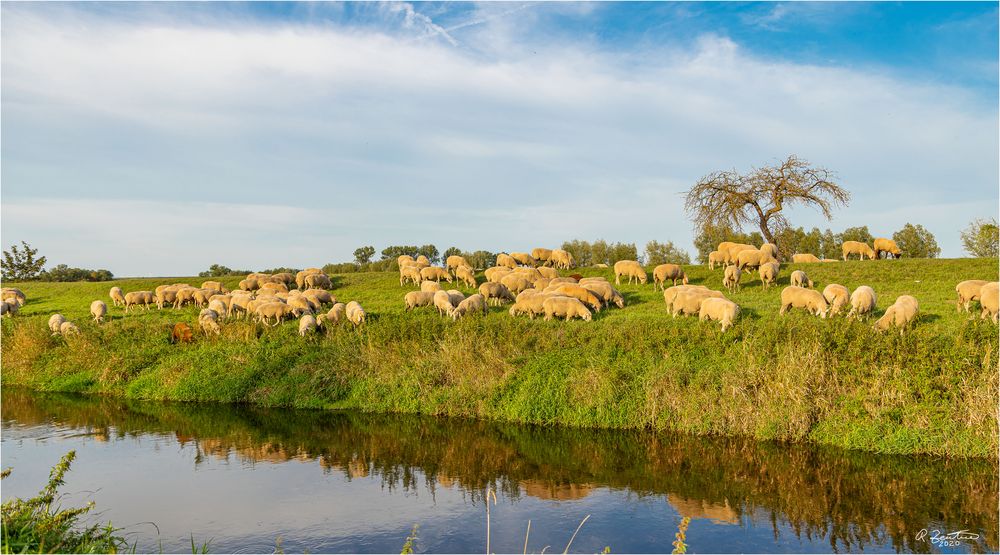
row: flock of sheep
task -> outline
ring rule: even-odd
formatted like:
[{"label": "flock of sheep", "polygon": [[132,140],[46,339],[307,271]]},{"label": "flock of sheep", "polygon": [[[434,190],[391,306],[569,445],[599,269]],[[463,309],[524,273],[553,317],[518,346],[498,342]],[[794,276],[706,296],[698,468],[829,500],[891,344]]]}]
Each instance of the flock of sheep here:
[{"label": "flock of sheep", "polygon": [[[461,256],[448,256],[443,267],[432,266],[426,256],[398,256],[400,286],[411,283],[419,288],[403,296],[406,311],[429,306],[454,321],[472,314],[486,314],[488,306],[511,303],[510,316],[592,320],[593,314],[611,306],[625,308],[625,297],[604,277],[560,276],[559,269],[568,270],[576,267],[572,255],[566,250],[537,248],[530,253],[498,254],[496,265],[483,271],[486,281],[479,285],[474,268]],[[154,291],[123,292],[118,286],[108,292],[114,306],[121,306],[126,313],[138,307],[179,308],[191,304],[201,307],[197,323],[205,335],[218,335],[225,320],[251,318],[264,325],[277,326],[283,319],[298,318],[298,332],[303,336],[328,326],[350,321],[355,327],[364,324],[366,313],[358,302],[339,303],[331,294],[332,280],[319,269],[311,268],[297,273],[251,274],[239,282],[239,290],[229,291],[218,281],[206,281],[197,288],[185,283],[157,286]],[[725,332],[740,315],[740,306],[720,292],[701,285],[691,285],[682,267],[674,264],[661,264],[652,269],[653,286],[662,290],[666,306],[671,315],[697,315],[701,321],[718,321]],[[790,274],[790,285],[782,290],[779,315],[797,307],[822,318],[846,313],[846,317],[863,318],[874,311],[878,299],[872,287],[862,284],[852,292],[841,284],[829,284],[820,292],[802,269]],[[723,285],[731,294],[740,288],[741,276],[756,270],[765,289],[776,284],[781,267],[775,244],[751,245],[724,241],[708,256],[709,268],[723,267]],[[982,318],[1000,322],[1000,282],[968,279],[957,284],[958,310],[969,311],[972,302],[980,302]],[[880,331],[894,326],[902,332],[916,320],[919,310],[918,300],[910,295],[901,295],[873,325]],[[854,254],[874,260],[884,254],[899,258],[900,250],[891,239],[876,239],[873,247],[861,242],[844,241],[843,260]],[[615,285],[648,282],[647,272],[638,261],[624,260],[614,263]],[[23,291],[4,287],[0,307],[4,315],[14,315],[26,300]],[[77,325],[54,313],[48,322],[52,333],[66,336],[80,333]],[[105,301],[94,300],[89,308],[95,322],[102,323],[109,310]],[[440,283],[457,281],[479,292],[468,296],[456,289],[445,290]],[[176,325],[173,339],[190,340],[190,329],[184,324]],[[797,263],[826,262],[810,254],[794,254],[792,260]]]}]

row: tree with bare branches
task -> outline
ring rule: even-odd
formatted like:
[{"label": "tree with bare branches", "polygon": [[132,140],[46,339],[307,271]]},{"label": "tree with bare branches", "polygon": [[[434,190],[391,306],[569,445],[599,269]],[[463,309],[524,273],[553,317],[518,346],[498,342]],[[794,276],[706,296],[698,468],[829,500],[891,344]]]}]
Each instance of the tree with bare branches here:
[{"label": "tree with bare branches", "polygon": [[695,224],[696,230],[708,225],[727,225],[738,229],[749,224],[757,225],[767,242],[775,243],[775,237],[780,230],[788,226],[788,221],[781,210],[797,204],[818,207],[827,220],[831,220],[831,210],[836,206],[846,206],[850,198],[849,192],[834,182],[836,176],[829,170],[811,165],[793,154],[777,165],[754,168],[749,173],[741,174],[734,170],[714,172],[704,177],[689,190],[686,196],[685,207]]}]

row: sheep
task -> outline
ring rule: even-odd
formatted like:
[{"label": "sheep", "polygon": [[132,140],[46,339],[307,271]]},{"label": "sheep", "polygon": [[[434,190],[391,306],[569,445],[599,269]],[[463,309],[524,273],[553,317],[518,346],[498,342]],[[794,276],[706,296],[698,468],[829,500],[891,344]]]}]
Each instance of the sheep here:
[{"label": "sheep", "polygon": [[155,294],[155,302],[158,309],[162,310],[166,304],[174,305],[177,299],[178,289],[173,287],[168,287]]},{"label": "sheep", "polygon": [[850,297],[851,310],[848,314],[848,318],[853,317],[860,318],[875,310],[877,301],[877,297],[875,292],[871,287],[863,285],[856,288]]},{"label": "sheep", "polygon": [[791,308],[802,308],[811,314],[818,315],[822,318],[826,318],[829,311],[829,305],[820,292],[814,290],[792,285],[783,289],[781,293],[781,306],[779,314],[783,315]]},{"label": "sheep", "polygon": [[597,280],[591,281],[585,281],[581,280],[580,286],[589,291],[602,300],[605,305],[613,303],[620,308],[624,308],[624,298],[611,284],[606,281]]},{"label": "sheep", "polygon": [[258,279],[248,278],[239,282],[238,287],[240,290],[249,291],[253,291],[257,290],[260,286],[257,280]]},{"label": "sheep", "polygon": [[435,292],[427,291],[412,291],[405,294],[404,297],[405,310],[409,311],[419,307],[430,306],[434,305],[434,298]]},{"label": "sheep", "polygon": [[198,289],[188,286],[173,290],[165,290],[163,294],[164,296],[164,302],[171,294],[173,297],[173,307],[176,309],[181,307],[188,303],[194,303],[194,293]]},{"label": "sheep", "polygon": [[206,281],[201,284],[201,289],[214,289],[224,293],[226,292],[221,282],[217,281]]},{"label": "sheep", "polygon": [[232,297],[230,305],[230,314],[241,318],[243,314],[249,314],[249,309],[248,305],[252,299],[249,295],[237,295]]},{"label": "sheep", "polygon": [[790,279],[790,285],[795,286],[806,288],[810,288],[814,287],[814,282],[810,279],[804,271],[800,270],[796,270],[792,272]]},{"label": "sheep", "polygon": [[752,269],[757,270],[762,263],[776,261],[770,254],[756,249],[747,249],[738,252],[735,263],[741,270],[748,269]]},{"label": "sheep", "polygon": [[0,316],[13,316],[16,312],[17,304],[15,300],[10,302],[6,301],[0,301]]},{"label": "sheep", "polygon": [[579,284],[583,284],[593,282],[601,282],[608,283],[608,279],[603,276],[591,276],[589,277],[584,277],[578,280],[577,280]]},{"label": "sheep", "polygon": [[[309,289],[318,289],[327,290],[332,288],[332,280],[325,274],[319,273],[317,274],[311,274],[304,277],[303,282],[304,287]],[[299,287],[300,291],[303,287],[301,286]]]},{"label": "sheep", "polygon": [[981,288],[989,282],[986,280],[966,280],[957,284],[955,288],[958,297],[958,301],[956,307],[956,312],[961,312],[964,307],[965,312],[970,312],[969,307],[972,301],[980,301],[980,296]]},{"label": "sheep", "polygon": [[53,334],[58,334],[60,329],[61,324],[66,321],[65,317],[59,313],[51,315],[48,321],[48,326],[50,330]]},{"label": "sheep", "polygon": [[477,284],[475,274],[472,268],[468,266],[458,266],[454,271],[455,277],[469,287],[475,288]]},{"label": "sheep", "polygon": [[509,256],[517,262],[522,265],[527,266],[534,267],[538,265],[537,261],[530,254],[522,252],[512,252]]},{"label": "sheep", "polygon": [[[304,289],[305,282],[305,278],[310,275],[321,274],[322,270],[318,268],[307,268],[307,269],[297,272],[294,277],[294,281],[298,289]],[[290,283],[285,282],[287,286]]]},{"label": "sheep", "polygon": [[293,315],[293,308],[283,302],[275,301],[270,302],[265,302],[256,306],[254,311],[259,322],[266,324],[274,317],[275,322],[274,326],[276,326],[285,318]]},{"label": "sheep", "polygon": [[343,303],[335,303],[327,313],[319,316],[317,320],[319,325],[326,326],[326,323],[329,322],[335,325],[347,320],[346,319],[346,305]]},{"label": "sheep", "polygon": [[189,343],[193,341],[193,334],[191,328],[185,323],[176,323],[172,329],[171,338],[170,343],[174,344],[181,343]]},{"label": "sheep", "polygon": [[886,238],[876,238],[873,245],[874,257],[875,259],[881,258],[881,254],[885,254],[887,259],[891,255],[897,259],[901,257],[901,251],[894,240]]},{"label": "sheep", "polygon": [[509,312],[511,316],[516,316],[522,314],[527,314],[532,320],[535,316],[544,315],[544,308],[543,304],[545,300],[556,295],[552,293],[545,293],[534,290],[527,290],[518,296],[514,304],[511,308]]},{"label": "sheep", "polygon": [[793,254],[792,258],[792,262],[797,264],[800,263],[818,263],[822,261],[819,258],[812,254],[804,253],[806,254]]},{"label": "sheep", "polygon": [[479,291],[488,302],[495,305],[501,304],[506,301],[515,301],[515,297],[503,284],[499,283],[487,282],[479,286]]},{"label": "sheep", "polygon": [[502,277],[500,283],[513,293],[515,295],[527,289],[533,288],[533,282],[523,275],[513,272]]},{"label": "sheep", "polygon": [[409,266],[404,266],[400,267],[400,286],[402,286],[408,281],[409,281],[415,284],[420,284],[422,280],[420,270],[420,268],[414,265]]},{"label": "sheep", "polygon": [[544,248],[533,248],[531,252],[531,256],[538,261],[547,266],[550,261],[552,250]]},{"label": "sheep", "polygon": [[859,260],[863,260],[866,256],[870,259],[875,259],[875,252],[870,246],[865,243],[856,241],[843,241],[842,248],[843,260],[846,261],[849,259],[849,255],[856,254],[859,256]]},{"label": "sheep", "polygon": [[733,325],[740,312],[740,307],[735,303],[727,299],[721,298],[707,298],[702,301],[699,313],[699,321],[713,320],[721,322],[721,331],[724,332]]},{"label": "sheep", "polygon": [[553,249],[550,254],[550,261],[552,266],[559,269],[571,269],[576,265],[572,254],[562,249]]},{"label": "sheep", "polygon": [[130,307],[137,305],[142,305],[146,311],[149,309],[149,305],[154,303],[154,295],[152,291],[137,291],[128,293],[124,295],[125,302],[125,312],[129,311]]},{"label": "sheep", "polygon": [[2,293],[0,293],[0,300],[5,301],[12,300],[17,304],[18,308],[23,306],[26,302],[26,296],[19,288],[2,288]]},{"label": "sheep", "polygon": [[560,277],[557,269],[546,266],[541,266],[535,269],[543,278],[555,278]]},{"label": "sheep", "polygon": [[425,281],[420,283],[420,292],[428,292],[433,293],[442,290],[442,287],[439,282],[431,281]]},{"label": "sheep", "polygon": [[450,316],[455,307],[451,302],[451,298],[447,292],[442,290],[443,291],[438,291],[433,294],[433,305],[438,310],[439,316]]},{"label": "sheep", "polygon": [[850,292],[846,287],[838,284],[829,284],[822,290],[822,295],[830,307],[830,316],[838,315],[842,310],[849,305]]},{"label": "sheep", "polygon": [[446,258],[445,268],[449,270],[454,270],[460,267],[465,266],[471,268],[471,266],[463,256],[457,255],[451,255]]},{"label": "sheep", "polygon": [[487,312],[487,306],[483,295],[477,293],[472,295],[461,301],[458,305],[452,312],[452,319],[456,320],[468,314],[475,313],[481,313],[485,315]]},{"label": "sheep", "polygon": [[120,287],[115,286],[110,288],[109,295],[113,303],[113,306],[124,306],[124,293]]},{"label": "sheep", "polygon": [[577,284],[578,280],[572,277],[557,277],[559,278],[554,278],[549,281],[549,286],[556,284],[568,283],[571,284]]},{"label": "sheep", "polygon": [[446,290],[450,298],[452,305],[457,307],[465,298],[465,294],[460,291],[452,289],[453,290]]},{"label": "sheep", "polygon": [[888,307],[882,317],[875,322],[874,328],[879,331],[884,331],[888,329],[892,326],[899,327],[901,336],[909,325],[917,320],[919,309],[917,299],[909,295],[900,295],[893,304]]},{"label": "sheep", "polygon": [[65,321],[61,323],[59,330],[60,335],[67,336],[78,335],[80,332],[77,326],[73,323],[69,321]]},{"label": "sheep", "polygon": [[989,316],[994,323],[1000,323],[1000,282],[990,282],[983,286],[980,293],[981,319],[985,319]]},{"label": "sheep", "polygon": [[734,243],[722,252],[726,253],[724,262],[727,264],[736,264],[739,253],[745,250],[758,250],[754,245]]},{"label": "sheep", "polygon": [[578,285],[572,284],[561,284],[552,292],[557,295],[573,297],[579,300],[591,308],[596,312],[600,312],[602,305],[601,299],[591,291]]},{"label": "sheep", "polygon": [[775,244],[771,243],[765,243],[760,247],[760,251],[776,261],[778,257],[778,250]]},{"label": "sheep", "polygon": [[769,262],[761,265],[758,271],[759,273],[763,288],[766,289],[770,286],[776,284],[780,269],[780,264],[777,262]]},{"label": "sheep", "polygon": [[641,265],[636,261],[630,260],[620,260],[614,264],[615,281],[616,285],[620,284],[620,277],[624,276],[628,277],[628,284],[632,283],[633,278],[637,279],[642,284],[647,284],[647,276],[645,271]]},{"label": "sheep", "polygon": [[200,311],[198,318],[198,325],[206,336],[211,334],[220,335],[221,333],[221,328],[218,323],[219,315],[217,312],[209,308],[205,308]]},{"label": "sheep", "polygon": [[708,264],[710,270],[714,270],[715,266],[725,266],[725,253],[721,251],[717,250],[709,253],[708,258]]},{"label": "sheep", "polygon": [[293,316],[298,317],[304,314],[310,314],[314,313],[316,307],[303,296],[295,296],[290,298],[287,300],[287,304],[293,311]]},{"label": "sheep", "polygon": [[[285,284],[286,286],[290,288],[292,283],[298,283],[295,276],[287,272],[273,274],[271,277],[272,282]],[[323,272],[318,268],[310,268],[305,270],[306,275],[314,274]],[[297,288],[301,289],[301,285]]]},{"label": "sheep", "polygon": [[303,294],[314,297],[322,303],[334,303],[337,301],[330,292],[324,289],[307,289]]},{"label": "sheep", "polygon": [[278,291],[287,293],[289,290],[288,286],[283,283],[272,282],[261,285],[259,290],[267,290]]},{"label": "sheep", "polygon": [[408,263],[414,263],[415,261],[413,257],[409,255],[403,255],[397,256],[397,266],[401,268]]},{"label": "sheep", "polygon": [[315,332],[317,328],[317,320],[312,314],[304,314],[299,321],[298,332],[300,336],[305,336],[311,332]]},{"label": "sheep", "polygon": [[740,288],[740,283],[742,272],[738,266],[734,265],[725,266],[723,281],[723,285],[732,293]]},{"label": "sheep", "polygon": [[564,317],[567,322],[572,318],[577,317],[589,322],[593,319],[590,310],[579,300],[575,298],[562,296],[552,296],[543,301],[544,320],[548,321],[556,317]]},{"label": "sheep", "polygon": [[552,283],[552,278],[543,278],[533,282],[533,288],[540,291],[545,289]]},{"label": "sheep", "polygon": [[416,263],[425,267],[431,264],[429,259],[426,255],[418,254],[414,261]]},{"label": "sheep", "polygon": [[516,269],[512,272],[525,277],[530,281],[528,282],[533,282],[544,277],[541,272],[539,272],[537,268],[531,267],[521,266]]},{"label": "sheep", "polygon": [[701,285],[680,285],[666,288],[663,293],[665,305],[668,311],[672,311],[672,305],[678,294],[683,291],[693,289],[710,290],[706,287]]},{"label": "sheep", "polygon": [[725,298],[724,293],[706,288],[685,288],[678,291],[670,304],[670,310],[673,317],[680,315],[694,315],[700,313],[701,303],[708,298]]},{"label": "sheep", "polygon": [[365,322],[366,314],[361,305],[356,301],[350,301],[345,308],[345,313],[347,320],[352,323],[355,327],[359,326]]},{"label": "sheep", "polygon": [[665,281],[670,278],[672,285],[676,285],[678,280],[681,280],[683,284],[688,284],[688,278],[679,265],[673,264],[662,264],[655,267],[653,271],[654,291],[658,285],[659,289],[663,290]]},{"label": "sheep", "polygon": [[514,258],[507,254],[503,253],[498,253],[496,260],[496,265],[502,267],[506,267],[510,269],[517,267],[517,262]]},{"label": "sheep", "polygon": [[107,312],[108,308],[104,301],[96,300],[91,303],[90,308],[90,312],[94,319],[98,323],[102,323]]},{"label": "sheep", "polygon": [[484,275],[488,282],[500,283],[500,279],[513,271],[509,268],[501,266],[495,266],[485,270]]},{"label": "sheep", "polygon": [[430,266],[420,269],[420,275],[422,280],[431,280],[439,282],[444,280],[451,284],[452,280],[451,275],[445,268]]},{"label": "sheep", "polygon": [[217,290],[207,289],[197,289],[192,293],[192,297],[196,305],[200,307],[207,307],[209,300],[213,295],[217,294]]},{"label": "sheep", "polygon": [[216,296],[209,300],[208,308],[216,312],[219,318],[224,318],[228,315],[229,311],[224,301],[218,298],[220,296]]}]

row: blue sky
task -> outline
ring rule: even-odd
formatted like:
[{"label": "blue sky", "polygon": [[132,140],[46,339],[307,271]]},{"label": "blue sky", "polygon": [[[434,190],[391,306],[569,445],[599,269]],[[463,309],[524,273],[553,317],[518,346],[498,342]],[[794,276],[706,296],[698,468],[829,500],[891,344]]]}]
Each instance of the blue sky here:
[{"label": "blue sky", "polygon": [[681,193],[701,176],[718,169],[748,169],[793,154],[836,171],[854,199],[829,222],[809,209],[791,213],[793,225],[838,229],[867,224],[876,235],[889,236],[907,222],[920,223],[936,234],[945,256],[963,256],[957,232],[975,217],[996,217],[998,200],[998,3],[520,3],[198,3],[2,4],[2,152],[2,231],[4,247],[24,238],[57,263],[110,269],[117,275],[182,275],[219,263],[235,267],[308,266],[349,259],[356,246],[425,243],[469,249],[526,250],[575,238],[636,242],[671,240],[691,251],[692,228],[682,209]]}]

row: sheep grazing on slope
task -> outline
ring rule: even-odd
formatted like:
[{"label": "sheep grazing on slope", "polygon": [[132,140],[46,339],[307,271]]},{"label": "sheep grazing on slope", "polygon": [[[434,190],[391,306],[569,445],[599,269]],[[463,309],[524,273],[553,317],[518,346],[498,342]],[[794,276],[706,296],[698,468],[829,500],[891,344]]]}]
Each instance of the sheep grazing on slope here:
[{"label": "sheep grazing on slope", "polygon": [[26,295],[19,288],[8,288],[10,287],[0,289],[0,300],[5,301],[11,301],[17,305],[17,307],[22,307],[26,302]]},{"label": "sheep grazing on slope", "polygon": [[806,253],[807,254],[793,254],[792,259],[792,263],[818,263],[822,261],[817,257],[815,255]]},{"label": "sheep grazing on slope", "polygon": [[994,323],[1000,323],[1000,282],[991,282],[982,286],[980,294],[981,314],[981,320],[990,317]]},{"label": "sheep grazing on slope", "polygon": [[425,291],[412,291],[404,295],[404,301],[407,311],[413,310],[414,308],[426,306],[432,306],[434,303],[435,292]]},{"label": "sheep grazing on slope", "polygon": [[871,287],[862,285],[856,288],[850,297],[851,309],[847,317],[857,317],[859,318],[868,314],[875,310],[877,301],[877,297],[875,292]]},{"label": "sheep grazing on slope", "polygon": [[725,263],[728,265],[733,264],[737,264],[739,253],[748,250],[758,250],[755,246],[747,244],[740,244],[736,243],[729,247],[723,251],[725,254]]},{"label": "sheep grazing on slope", "polygon": [[555,278],[560,277],[558,270],[554,268],[546,266],[541,266],[535,269],[541,276],[543,278],[547,278],[551,279]]},{"label": "sheep grazing on slope", "polygon": [[723,285],[732,293],[740,288],[740,283],[742,272],[738,266],[734,265],[725,266],[723,281]]},{"label": "sheep grazing on slope", "polygon": [[400,267],[400,286],[404,285],[408,281],[416,284],[420,284],[422,280],[420,270],[421,269],[414,265]]},{"label": "sheep grazing on slope", "polygon": [[956,306],[956,311],[960,312],[964,309],[966,312],[970,312],[970,306],[973,301],[980,301],[980,293],[983,286],[990,282],[986,280],[966,280],[957,284],[955,288],[958,298],[958,302]]},{"label": "sheep grazing on slope", "polygon": [[590,310],[579,300],[571,297],[557,296],[553,296],[548,298],[543,302],[544,320],[550,320],[556,317],[564,317],[567,322],[572,318],[580,318],[586,321],[592,321],[592,316]]},{"label": "sheep grazing on slope", "polygon": [[[310,275],[315,275],[323,273],[321,269],[317,268],[307,268],[307,269],[297,272],[293,278],[295,284],[299,290],[305,289],[305,278]],[[290,282],[285,281],[285,285],[290,285]]]},{"label": "sheep grazing on slope", "polygon": [[102,301],[96,300],[91,303],[90,308],[90,312],[96,323],[102,323],[106,314],[108,309],[106,304]]},{"label": "sheep grazing on slope", "polygon": [[777,262],[769,262],[761,265],[758,271],[759,273],[763,288],[766,289],[772,285],[776,284],[780,269],[780,264]]},{"label": "sheep grazing on slope", "polygon": [[552,250],[544,248],[534,248],[531,252],[531,257],[540,262],[544,265],[547,265],[550,261]]},{"label": "sheep grazing on slope", "polygon": [[567,296],[578,299],[590,308],[595,312],[600,312],[602,305],[601,299],[587,288],[574,284],[560,284],[551,292],[560,296]]},{"label": "sheep grazing on slope", "polygon": [[709,290],[707,287],[699,285],[680,285],[667,288],[663,291],[664,300],[668,312],[672,310],[672,305],[678,294],[682,291],[690,289],[698,289]]},{"label": "sheep grazing on slope", "polygon": [[662,264],[655,267],[653,271],[654,291],[657,286],[662,290],[665,288],[665,280],[672,280],[672,285],[677,285],[677,281],[681,280],[683,284],[688,284],[688,278],[683,270],[679,265],[673,264]]},{"label": "sheep grazing on slope", "polygon": [[449,270],[454,270],[458,268],[463,266],[471,268],[471,266],[463,256],[457,255],[451,255],[446,258],[445,264],[445,268]]},{"label": "sheep grazing on slope", "polygon": [[606,281],[600,280],[595,280],[589,281],[581,280],[580,286],[590,291],[600,299],[605,305],[613,303],[620,308],[624,308],[624,297],[611,284]]},{"label": "sheep grazing on slope", "polygon": [[814,287],[814,282],[810,279],[804,271],[800,270],[796,270],[792,272],[790,279],[790,284],[794,286],[806,288],[810,288]]},{"label": "sheep grazing on slope", "polygon": [[720,322],[722,332],[724,332],[733,325],[740,312],[740,307],[735,303],[727,299],[710,297],[703,300],[700,307],[699,314],[699,321],[711,320]]},{"label": "sheep grazing on slope", "polygon": [[487,308],[485,299],[482,295],[477,293],[472,295],[461,301],[458,305],[452,312],[453,321],[473,313],[481,313],[485,315],[487,312]]},{"label": "sheep grazing on slope", "polygon": [[886,238],[875,238],[873,246],[874,258],[881,258],[881,254],[885,254],[887,259],[890,254],[897,259],[901,257],[901,251],[894,240]]},{"label": "sheep grazing on slope", "polygon": [[238,285],[238,289],[246,291],[254,291],[259,288],[259,284],[257,279],[252,279],[248,278],[240,281]]},{"label": "sheep grazing on slope", "polygon": [[620,279],[623,275],[628,278],[628,282],[630,285],[635,278],[640,284],[647,284],[647,275],[644,269],[637,261],[631,260],[620,260],[614,264],[615,283],[620,285]]},{"label": "sheep grazing on slope", "polygon": [[347,320],[357,327],[364,323],[366,319],[366,314],[358,301],[350,301],[345,308],[345,313]]},{"label": "sheep grazing on slope", "polygon": [[781,295],[781,306],[779,314],[783,315],[791,308],[800,308],[804,309],[811,314],[818,315],[822,318],[826,318],[829,311],[829,305],[820,292],[810,289],[794,286],[789,286],[782,290]]},{"label": "sheep grazing on slope", "polygon": [[502,277],[500,283],[508,289],[512,293],[516,295],[524,290],[533,288],[533,282],[525,276],[515,272],[513,272]]},{"label": "sheep grazing on slope", "polygon": [[776,261],[778,257],[778,250],[776,246],[772,243],[766,243],[761,246],[759,250],[767,256]]},{"label": "sheep grazing on slope", "polygon": [[830,284],[826,286],[822,292],[824,298],[830,306],[830,316],[839,314],[843,309],[849,305],[850,292],[846,287],[838,284]]},{"label": "sheep grazing on slope", "polygon": [[273,318],[275,323],[272,326],[276,326],[285,318],[293,315],[293,309],[284,303],[276,301],[262,303],[257,306],[254,311],[259,322],[269,325],[270,320]]},{"label": "sheep grazing on slope", "polygon": [[431,280],[439,282],[443,280],[451,284],[452,280],[451,274],[446,269],[439,267],[430,266],[420,269],[420,275],[422,280]]},{"label": "sheep grazing on slope", "polygon": [[495,267],[488,268],[484,271],[484,275],[486,278],[487,282],[500,283],[500,280],[506,275],[512,272],[512,269],[502,266],[493,266]]},{"label": "sheep grazing on slope", "polygon": [[206,336],[212,334],[217,335],[221,335],[221,328],[218,321],[219,319],[219,314],[210,308],[205,308],[200,311],[198,318],[198,325]]},{"label": "sheep grazing on slope", "polygon": [[709,253],[708,257],[708,261],[709,269],[713,271],[716,266],[725,266],[725,253],[721,251],[717,250]]},{"label": "sheep grazing on slope", "polygon": [[545,300],[556,295],[553,293],[546,293],[531,289],[533,290],[527,290],[518,295],[508,314],[512,316],[516,316],[524,313],[533,319],[535,316],[544,314],[544,308],[543,304]]},{"label": "sheep grazing on slope", "polygon": [[452,303],[449,294],[445,291],[438,291],[433,294],[433,305],[438,310],[439,316],[448,316],[450,317],[455,307]]},{"label": "sheep grazing on slope", "polygon": [[63,315],[57,313],[50,316],[48,322],[48,326],[50,330],[54,335],[59,333],[61,324],[66,321]]},{"label": "sheep grazing on slope", "polygon": [[148,310],[150,305],[154,303],[154,295],[152,291],[136,291],[125,294],[125,311],[128,312],[131,307],[141,305],[146,310]]},{"label": "sheep grazing on slope", "polygon": [[917,299],[909,295],[900,295],[893,304],[888,307],[882,317],[876,321],[874,326],[877,331],[884,331],[894,326],[900,329],[901,336],[906,328],[910,326],[916,320],[919,313],[919,308]]},{"label": "sheep grazing on slope", "polygon": [[[306,276],[303,280],[303,286],[308,289],[318,289],[327,290],[333,287],[331,279],[326,275],[322,273],[312,274]],[[300,291],[304,287],[299,287]]]},{"label": "sheep grazing on slope", "polygon": [[517,267],[517,262],[514,258],[509,255],[505,253],[498,253],[496,260],[496,266],[505,267],[511,269]]},{"label": "sheep grazing on slope", "polygon": [[308,334],[316,331],[317,327],[317,319],[311,314],[306,314],[301,317],[299,321],[298,331],[299,335],[304,337]]},{"label": "sheep grazing on slope", "polygon": [[769,254],[756,249],[749,249],[738,252],[736,259],[736,265],[742,270],[750,269],[757,270],[761,264],[777,260]]},{"label": "sheep grazing on slope", "polygon": [[73,323],[69,321],[64,321],[60,326],[59,331],[60,335],[65,336],[69,336],[78,335],[80,332],[77,326]]},{"label": "sheep grazing on slope", "polygon": [[456,279],[461,280],[466,286],[474,288],[477,284],[474,271],[468,266],[458,266],[454,271]]},{"label": "sheep grazing on slope", "polygon": [[479,286],[479,291],[488,302],[495,305],[501,304],[506,301],[515,302],[515,297],[502,283],[497,283],[487,282]]},{"label": "sheep grazing on slope", "polygon": [[225,319],[229,313],[229,310],[224,301],[220,299],[216,296],[209,300],[208,309],[213,310],[217,314],[219,319]]},{"label": "sheep grazing on slope", "polygon": [[123,306],[125,302],[123,290],[119,287],[115,286],[110,288],[109,295],[112,301],[114,306]]},{"label": "sheep grazing on slope", "polygon": [[677,291],[670,305],[671,313],[673,317],[680,315],[694,315],[699,314],[703,301],[709,298],[725,298],[723,293],[705,288],[687,288]]},{"label": "sheep grazing on slope", "polygon": [[397,266],[401,268],[405,265],[415,263],[415,261],[413,257],[409,255],[401,255],[397,257]]},{"label": "sheep grazing on slope", "polygon": [[856,241],[845,241],[842,245],[842,250],[843,260],[847,261],[850,255],[858,254],[859,260],[863,260],[866,256],[870,259],[875,259],[875,252],[868,244]]},{"label": "sheep grazing on slope", "polygon": [[431,281],[425,281],[420,283],[420,291],[433,293],[442,290],[442,287],[439,282]]},{"label": "sheep grazing on slope", "polygon": [[575,266],[575,262],[571,253],[561,249],[552,249],[550,256],[550,261],[552,266],[556,268],[569,270]]},{"label": "sheep grazing on slope", "polygon": [[346,321],[346,305],[343,303],[335,303],[327,313],[318,317],[318,323],[321,325],[326,326],[327,323],[331,323],[335,325],[340,323]]}]

